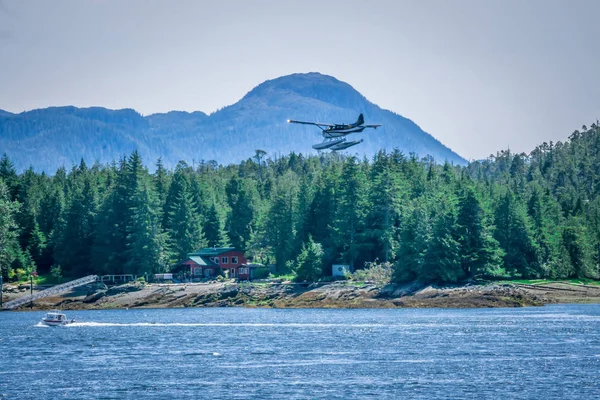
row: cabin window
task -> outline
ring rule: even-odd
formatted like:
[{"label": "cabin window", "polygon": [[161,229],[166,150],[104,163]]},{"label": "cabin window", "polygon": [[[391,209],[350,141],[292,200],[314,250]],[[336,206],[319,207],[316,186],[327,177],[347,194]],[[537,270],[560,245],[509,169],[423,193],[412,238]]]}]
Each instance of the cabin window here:
[{"label": "cabin window", "polygon": [[222,257],[221,259],[221,263],[224,264],[228,264],[228,257]]},{"label": "cabin window", "polygon": [[236,256],[232,256],[231,261],[231,263],[235,265],[238,264],[238,257]]},{"label": "cabin window", "polygon": [[217,257],[215,257],[213,261],[217,264],[219,264],[219,258]]}]

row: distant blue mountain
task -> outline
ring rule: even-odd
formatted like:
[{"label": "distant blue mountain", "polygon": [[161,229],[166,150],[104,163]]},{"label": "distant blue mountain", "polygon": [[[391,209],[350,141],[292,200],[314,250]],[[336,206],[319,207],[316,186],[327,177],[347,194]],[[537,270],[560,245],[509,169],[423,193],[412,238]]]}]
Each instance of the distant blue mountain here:
[{"label": "distant blue mountain", "polygon": [[42,170],[52,173],[60,166],[70,167],[84,158],[88,164],[96,162],[108,163],[138,149],[147,163],[151,165],[161,156],[167,166],[173,166],[180,160],[188,161],[215,160],[221,164],[236,162],[251,157],[256,149],[263,149],[270,155],[296,153],[317,153],[310,146],[322,140],[320,132],[316,127],[286,124],[287,119],[340,123],[354,122],[360,113],[364,114],[367,123],[381,123],[384,127],[354,135],[349,139],[364,138],[364,143],[346,150],[346,153],[371,156],[381,149],[391,150],[397,148],[408,154],[413,152],[421,156],[430,155],[439,162],[448,161],[463,165],[466,161],[408,119],[373,104],[348,84],[329,76],[315,73],[289,75],[264,82],[245,95],[241,100],[210,115],[199,112],[192,113],[177,111],[143,117],[133,109],[113,110],[102,108],[53,107],[14,114],[0,110],[0,154],[5,151],[20,171],[32,165],[35,170]]}]

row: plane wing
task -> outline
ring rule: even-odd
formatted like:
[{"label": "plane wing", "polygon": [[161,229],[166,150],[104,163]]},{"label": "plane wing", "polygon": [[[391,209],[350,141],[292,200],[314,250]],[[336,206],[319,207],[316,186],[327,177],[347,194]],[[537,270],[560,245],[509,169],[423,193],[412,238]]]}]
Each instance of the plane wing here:
[{"label": "plane wing", "polygon": [[376,129],[378,127],[383,126],[380,124],[374,124],[372,125],[361,125],[364,126],[366,128],[371,128]]},{"label": "plane wing", "polygon": [[287,120],[288,123],[294,123],[299,124],[312,125],[320,127],[322,126],[327,127],[331,127],[335,126],[334,124],[330,124],[314,122],[308,122],[292,120]]}]

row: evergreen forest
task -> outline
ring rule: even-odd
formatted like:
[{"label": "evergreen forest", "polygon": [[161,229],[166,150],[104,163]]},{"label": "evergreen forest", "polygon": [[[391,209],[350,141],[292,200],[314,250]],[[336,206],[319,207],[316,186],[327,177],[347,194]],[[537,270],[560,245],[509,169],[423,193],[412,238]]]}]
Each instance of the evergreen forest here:
[{"label": "evergreen forest", "polygon": [[576,130],[565,142],[543,143],[526,155],[503,151],[486,159],[461,166],[434,163],[432,159],[395,151],[380,151],[371,160],[331,153],[309,156],[294,153],[278,157],[257,149],[245,162],[223,166],[214,161],[191,165],[182,161],[173,169],[166,169],[159,158],[151,174],[137,151],[110,164],[87,165],[84,161],[68,170],[60,167],[54,174],[36,173],[32,167],[19,174],[6,154],[0,161],[0,269],[5,280],[22,280],[33,272],[75,278],[91,274],[138,274],[168,272],[171,266],[199,248],[233,246],[244,250],[254,263],[275,264],[279,274],[294,274],[301,280],[315,280],[331,276],[331,264],[347,264],[357,271],[374,262],[391,266],[393,281],[459,282],[474,279],[599,278],[600,257],[600,124]]}]

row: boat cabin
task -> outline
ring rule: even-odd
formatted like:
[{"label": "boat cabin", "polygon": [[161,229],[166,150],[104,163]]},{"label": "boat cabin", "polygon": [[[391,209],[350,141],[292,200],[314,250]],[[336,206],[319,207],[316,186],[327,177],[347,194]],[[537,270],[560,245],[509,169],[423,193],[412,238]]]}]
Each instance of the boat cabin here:
[{"label": "boat cabin", "polygon": [[47,313],[44,318],[44,320],[49,321],[53,321],[60,322],[65,321],[67,320],[66,315],[60,312],[60,311],[53,310],[48,312]]}]

